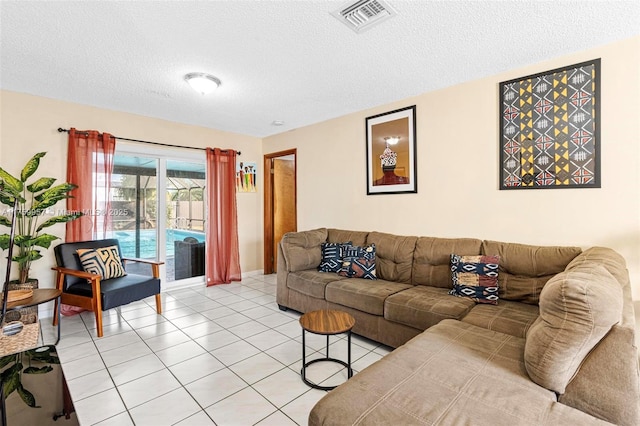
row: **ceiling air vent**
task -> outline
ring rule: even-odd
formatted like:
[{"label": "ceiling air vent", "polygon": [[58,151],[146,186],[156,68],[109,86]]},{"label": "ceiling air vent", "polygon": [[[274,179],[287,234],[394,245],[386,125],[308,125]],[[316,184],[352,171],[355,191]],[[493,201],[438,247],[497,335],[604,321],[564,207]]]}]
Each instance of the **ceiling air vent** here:
[{"label": "ceiling air vent", "polygon": [[347,3],[337,10],[330,13],[335,17],[357,33],[363,32],[377,24],[396,15],[395,10],[388,4],[382,0],[361,0],[354,3]]}]

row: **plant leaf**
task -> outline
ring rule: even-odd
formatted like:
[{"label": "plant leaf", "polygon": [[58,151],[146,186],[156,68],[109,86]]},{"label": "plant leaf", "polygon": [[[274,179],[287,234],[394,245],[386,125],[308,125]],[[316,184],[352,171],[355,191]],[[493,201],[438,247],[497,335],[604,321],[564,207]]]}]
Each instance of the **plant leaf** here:
[{"label": "plant leaf", "polygon": [[75,213],[67,214],[62,216],[58,216],[51,218],[40,224],[36,230],[38,232],[45,228],[53,225],[57,223],[64,223],[72,221],[84,215],[80,212],[73,212]]},{"label": "plant leaf", "polygon": [[47,365],[43,367],[39,368],[31,366],[24,369],[22,373],[29,374],[45,374],[51,371],[54,371],[52,367]]},{"label": "plant leaf", "polygon": [[3,226],[11,227],[12,223],[10,219],[8,217],[4,216],[0,216],[0,225],[5,225]]},{"label": "plant leaf", "polygon": [[22,363],[17,363],[9,369],[3,372],[2,375],[3,388],[5,398],[15,390],[19,386],[20,382],[20,371],[22,368]]},{"label": "plant leaf", "polygon": [[29,406],[33,408],[40,408],[42,407],[36,405],[36,401],[34,395],[23,387],[21,383],[17,388],[18,393],[23,401]]},{"label": "plant leaf", "polygon": [[14,256],[12,260],[20,265],[22,265],[29,261],[37,260],[38,259],[42,258],[42,256],[38,250],[29,250],[24,253],[23,254]]},{"label": "plant leaf", "polygon": [[33,183],[27,186],[27,190],[32,193],[34,193],[49,189],[56,180],[55,178],[50,178],[44,177],[39,179]]},{"label": "plant leaf", "polygon": [[4,234],[0,235],[0,249],[4,250],[8,249],[10,241],[10,235],[8,234]]},{"label": "plant leaf", "polygon": [[32,241],[32,237],[29,235],[16,235],[15,237],[14,244],[15,244],[20,247],[29,247],[33,245]]},{"label": "plant leaf", "polygon": [[23,183],[0,167],[0,179],[4,181],[5,185],[4,190],[8,192],[12,195],[15,196],[21,193],[23,189]]},{"label": "plant leaf", "polygon": [[60,199],[67,198],[68,193],[73,190],[77,188],[77,185],[72,184],[68,183],[64,183],[48,189],[44,192],[35,197],[36,201],[43,202],[49,199],[56,198]]},{"label": "plant leaf", "polygon": [[5,356],[0,358],[0,370],[9,364],[9,363],[17,361],[16,360],[16,354],[11,355]]},{"label": "plant leaf", "polygon": [[39,235],[36,239],[31,240],[33,245],[45,248],[49,248],[52,242],[58,239],[60,239],[59,237],[48,234],[41,234],[43,235]]},{"label": "plant leaf", "polygon": [[15,198],[17,198],[20,203],[23,203],[27,201],[19,194],[14,194],[13,192],[9,191],[4,191],[12,196],[8,196],[5,194],[0,195],[0,203],[4,204],[8,206],[13,207]]},{"label": "plant leaf", "polygon": [[24,184],[29,177],[35,173],[39,166],[40,159],[46,155],[46,152],[39,152],[32,157],[25,165],[21,172],[21,180]]}]

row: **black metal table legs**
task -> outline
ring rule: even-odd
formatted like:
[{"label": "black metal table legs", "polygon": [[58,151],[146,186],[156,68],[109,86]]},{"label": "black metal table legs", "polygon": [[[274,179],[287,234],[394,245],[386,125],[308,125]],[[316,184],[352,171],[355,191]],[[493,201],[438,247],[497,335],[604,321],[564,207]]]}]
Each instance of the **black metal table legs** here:
[{"label": "black metal table legs", "polygon": [[325,336],[327,340],[326,345],[326,357],[314,359],[307,362],[306,359],[306,345],[305,332],[308,330],[302,329],[302,364],[301,376],[304,383],[314,388],[327,391],[335,388],[338,386],[324,386],[313,383],[306,378],[306,368],[310,365],[319,362],[334,362],[342,365],[347,368],[347,376],[349,380],[353,375],[353,371],[351,365],[351,331],[347,331],[347,361],[345,361],[330,357],[329,352],[329,339],[330,335]]}]

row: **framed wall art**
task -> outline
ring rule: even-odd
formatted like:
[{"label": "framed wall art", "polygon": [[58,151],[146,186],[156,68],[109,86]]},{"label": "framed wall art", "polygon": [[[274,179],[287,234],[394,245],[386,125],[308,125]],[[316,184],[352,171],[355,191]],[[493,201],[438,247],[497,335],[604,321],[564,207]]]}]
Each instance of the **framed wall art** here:
[{"label": "framed wall art", "polygon": [[500,83],[500,189],[583,188],[600,188],[600,58],[584,62]]},{"label": "framed wall art", "polygon": [[257,164],[254,162],[244,162],[237,159],[236,176],[236,192],[242,193],[251,192],[257,192]]},{"label": "framed wall art", "polygon": [[366,156],[367,178],[367,195],[397,193],[417,193],[416,142],[416,105],[396,110],[366,118]]}]

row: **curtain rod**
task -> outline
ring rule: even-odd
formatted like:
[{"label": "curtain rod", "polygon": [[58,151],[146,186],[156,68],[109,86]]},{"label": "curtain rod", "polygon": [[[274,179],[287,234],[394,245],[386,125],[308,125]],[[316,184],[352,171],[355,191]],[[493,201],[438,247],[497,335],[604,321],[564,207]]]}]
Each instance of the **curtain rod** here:
[{"label": "curtain rod", "polygon": [[[111,135],[111,137],[118,140],[128,141],[133,142],[150,144],[162,146],[178,148],[201,150],[205,151],[207,148],[203,148],[184,146],[157,142],[140,140],[120,137]],[[64,129],[60,127],[57,129],[59,133],[65,132],[69,133],[69,129]],[[241,155],[241,151],[237,151],[237,156]],[[223,152],[227,152],[227,150],[222,150]],[[83,133],[82,131],[78,133]]]}]

